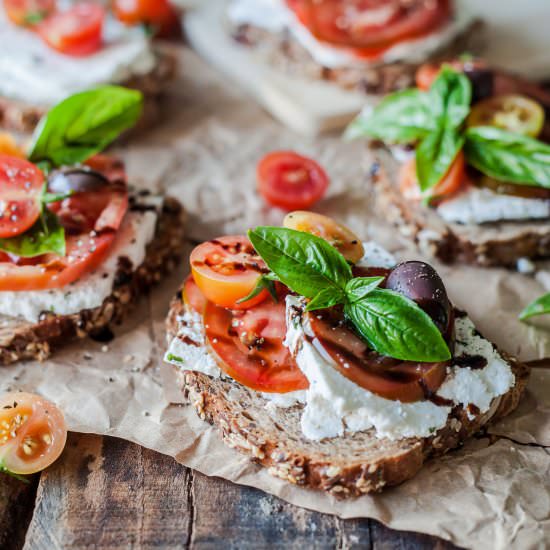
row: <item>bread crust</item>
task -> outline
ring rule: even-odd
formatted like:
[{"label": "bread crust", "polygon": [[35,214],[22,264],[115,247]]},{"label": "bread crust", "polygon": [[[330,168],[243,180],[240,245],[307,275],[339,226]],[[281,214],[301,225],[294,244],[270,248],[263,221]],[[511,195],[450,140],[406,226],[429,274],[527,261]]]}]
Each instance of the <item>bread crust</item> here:
[{"label": "bread crust", "polygon": [[[144,95],[144,104],[142,116],[136,127],[138,130],[154,125],[158,119],[159,115],[161,97],[169,82],[174,78],[176,71],[176,59],[171,53],[156,51],[157,62],[154,68],[148,73],[144,75],[135,76],[121,85],[141,91]],[[5,130],[26,133],[32,132],[40,120],[47,112],[49,107],[30,104],[22,101],[0,96],[0,127]]]},{"label": "bread crust", "polygon": [[100,307],[89,309],[70,315],[58,315],[48,312],[43,313],[38,323],[34,323],[14,318],[2,317],[2,325],[0,329],[0,365],[7,365],[20,360],[36,360],[43,361],[51,355],[53,351],[75,338],[83,338],[89,335],[98,335],[112,324],[120,322],[127,314],[140,296],[148,291],[150,287],[175,268],[180,261],[183,247],[184,211],[179,202],[171,198],[165,198],[159,217],[156,234],[152,242],[148,245],[145,259],[139,267],[119,263],[112,294],[105,299]]},{"label": "bread crust", "polygon": [[519,258],[536,259],[550,257],[550,224],[548,220],[519,222],[501,222],[465,225],[445,222],[436,212],[420,203],[414,203],[404,197],[399,188],[397,171],[399,166],[388,151],[378,147],[375,152],[376,162],[370,167],[377,208],[383,218],[395,226],[403,236],[414,241],[422,252],[430,255],[445,263],[466,263],[485,267],[496,266],[515,267]]},{"label": "bread crust", "polygon": [[[470,418],[463,406],[457,406],[452,410],[446,426],[427,438],[409,438],[396,441],[375,438],[374,429],[346,434],[345,441],[340,438],[327,439],[320,442],[308,440],[301,434],[300,421],[302,404],[286,409],[272,408],[268,414],[269,402],[259,394],[227,378],[215,379],[201,373],[190,371],[179,371],[183,391],[201,419],[217,426],[224,442],[268,469],[271,474],[303,487],[324,490],[339,498],[351,497],[380,491],[386,487],[394,486],[414,476],[429,458],[441,455],[463,444],[465,440],[481,430],[490,422],[505,416],[516,408],[526,386],[529,370],[526,366],[503,354],[510,363],[516,378],[516,384],[504,395],[494,400],[491,408],[487,413]],[[179,318],[184,308],[180,297],[172,301],[167,321],[168,339],[174,338],[178,330]]]}]

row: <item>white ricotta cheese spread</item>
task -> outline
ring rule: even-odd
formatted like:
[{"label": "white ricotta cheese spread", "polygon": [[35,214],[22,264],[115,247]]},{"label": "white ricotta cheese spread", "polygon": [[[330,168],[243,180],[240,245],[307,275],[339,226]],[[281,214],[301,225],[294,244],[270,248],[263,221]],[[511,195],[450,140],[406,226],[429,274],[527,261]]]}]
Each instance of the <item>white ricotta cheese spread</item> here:
[{"label": "white ricotta cheese spread", "polygon": [[1,8],[0,11],[0,95],[35,105],[50,106],[75,93],[106,83],[122,83],[131,77],[148,73],[155,66],[155,57],[151,49],[149,41],[142,29],[125,27],[113,18],[107,18],[104,25],[103,46],[97,53],[82,57],[73,57],[59,53],[47,46],[40,37],[26,29],[20,28],[10,22]]},{"label": "white ricotta cheese spread", "polygon": [[128,258],[134,267],[138,266],[144,261],[147,244],[154,238],[157,218],[156,212],[152,211],[127,213],[111,249],[106,259],[97,271],[88,274],[63,288],[47,290],[31,291],[0,291],[0,314],[13,317],[19,317],[31,322],[37,322],[41,312],[50,311],[60,315],[66,315],[101,306],[105,298],[111,294],[120,257]]},{"label": "white ricotta cheese spread", "polygon": [[471,21],[471,17],[462,10],[457,15],[455,19],[441,29],[421,38],[401,42],[390,48],[378,59],[374,61],[358,58],[349,50],[321,42],[314,37],[305,26],[299,22],[292,11],[288,8],[283,0],[233,0],[228,9],[228,17],[235,24],[250,24],[272,32],[280,32],[288,29],[296,40],[305,48],[317,63],[329,68],[371,65],[399,61],[422,62],[437,50],[445,46],[464,30]]},{"label": "white ricotta cheese spread", "polygon": [[444,201],[437,208],[438,214],[446,221],[450,223],[471,224],[478,224],[501,221],[508,221],[546,219],[550,217],[550,202],[539,199],[534,199],[498,194],[487,188],[480,188],[472,186],[452,198]]},{"label": "white ricotta cheese spread", "polygon": [[[296,316],[296,309],[303,309],[304,301],[301,297],[287,296],[287,331],[284,343],[294,355],[298,366],[308,379],[310,386],[307,390],[285,394],[261,394],[268,402],[268,407],[288,407],[300,403],[305,403],[301,421],[302,431],[307,438],[315,440],[344,435],[346,431],[353,432],[374,428],[378,437],[393,439],[429,436],[446,424],[451,407],[437,405],[429,401],[407,403],[386,399],[364,389],[342,375],[334,368],[332,359],[324,350],[312,332],[306,317]],[[456,337],[456,356],[467,355],[482,356],[488,363],[481,369],[459,366],[450,366],[447,378],[436,394],[457,404],[476,406],[482,414],[488,412],[494,399],[507,392],[515,380],[511,369],[489,342],[480,336],[469,318],[461,317],[455,321]],[[217,377],[222,374],[205,347],[204,332],[200,315],[186,313],[182,318],[182,326],[178,335],[170,345],[165,360],[181,368],[193,370]],[[390,267],[396,264],[395,258],[381,247],[367,241],[365,245],[365,256],[361,261],[361,265]],[[194,341],[185,343],[181,337]]]}]

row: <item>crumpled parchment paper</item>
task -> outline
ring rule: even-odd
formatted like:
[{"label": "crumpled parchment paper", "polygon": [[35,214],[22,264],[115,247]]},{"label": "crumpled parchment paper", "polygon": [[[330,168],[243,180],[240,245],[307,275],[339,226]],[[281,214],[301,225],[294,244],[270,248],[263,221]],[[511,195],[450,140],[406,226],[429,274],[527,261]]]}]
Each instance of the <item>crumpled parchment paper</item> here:
[{"label": "crumpled parchment paper", "polygon": [[[0,391],[19,389],[38,392],[61,406],[73,431],[117,436],[156,450],[206,474],[257,487],[297,505],[340,516],[376,518],[392,528],[418,531],[436,535],[465,547],[505,549],[510,548],[543,548],[550,535],[550,371],[534,371],[527,394],[518,411],[489,430],[500,438],[473,439],[461,449],[429,463],[414,479],[378,495],[340,502],[327,495],[298,488],[275,478],[221,442],[215,429],[198,419],[191,407],[184,404],[171,368],[161,362],[165,346],[164,317],[186,269],[186,265],[138,304],[132,317],[116,330],[117,338],[107,345],[87,340],[73,343],[42,364],[24,363],[0,369]],[[276,149],[294,149],[319,160],[332,177],[329,193],[317,209],[349,224],[361,237],[377,239],[400,257],[418,257],[417,252],[395,238],[396,233],[375,216],[371,203],[365,146],[361,143],[344,143],[337,135],[309,140],[283,129],[230,84],[211,72],[191,51],[179,51],[182,76],[173,85],[165,106],[168,116],[159,126],[119,150],[126,160],[131,178],[144,187],[163,189],[181,199],[189,212],[188,237],[191,243],[227,233],[240,233],[257,224],[282,222],[283,212],[266,207],[255,191],[255,163],[264,153]],[[544,291],[545,274],[536,278],[500,270],[438,266],[454,303],[468,311],[482,332],[505,350],[528,360],[550,354],[548,328],[522,325],[515,318],[525,304]]]}]

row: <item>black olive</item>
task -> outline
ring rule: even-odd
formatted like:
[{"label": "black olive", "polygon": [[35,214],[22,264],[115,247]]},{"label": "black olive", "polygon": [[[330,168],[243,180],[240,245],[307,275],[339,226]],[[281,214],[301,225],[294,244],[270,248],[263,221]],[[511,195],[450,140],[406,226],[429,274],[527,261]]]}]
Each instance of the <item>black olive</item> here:
[{"label": "black olive", "polygon": [[485,67],[476,67],[475,64],[466,64],[464,67],[464,72],[469,79],[472,85],[472,104],[483,99],[490,97],[494,94],[494,71]]},{"label": "black olive", "polygon": [[49,175],[48,182],[48,188],[50,192],[54,193],[83,192],[96,191],[105,187],[111,185],[110,181],[102,174],[91,169],[82,167],[83,168],[72,168],[56,170]]},{"label": "black olive", "polygon": [[386,288],[393,290],[413,300],[430,316],[443,335],[447,338],[451,333],[453,320],[452,307],[448,298],[444,284],[435,269],[425,262],[417,261],[407,261],[397,265],[387,277]]}]

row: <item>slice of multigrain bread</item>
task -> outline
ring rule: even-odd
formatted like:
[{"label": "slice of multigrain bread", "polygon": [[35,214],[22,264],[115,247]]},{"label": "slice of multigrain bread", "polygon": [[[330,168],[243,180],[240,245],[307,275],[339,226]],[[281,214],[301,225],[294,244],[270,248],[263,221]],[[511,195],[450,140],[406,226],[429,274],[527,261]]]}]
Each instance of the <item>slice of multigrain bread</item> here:
[{"label": "slice of multigrain bread", "polygon": [[511,221],[477,224],[466,224],[448,223],[439,216],[436,210],[406,199],[400,191],[398,181],[398,170],[400,165],[385,148],[377,148],[375,152],[375,161],[370,170],[377,207],[380,217],[393,224],[405,238],[414,240],[421,251],[434,257],[445,263],[465,263],[483,266],[503,266],[514,267],[520,258],[538,259],[550,256],[550,220],[532,221]]},{"label": "slice of multigrain bread", "polygon": [[[373,430],[351,433],[341,437],[313,441],[303,437],[300,422],[303,405],[296,405],[290,408],[274,408],[259,394],[228,378],[214,379],[204,374],[191,371],[180,371],[182,389],[201,419],[217,426],[225,443],[249,456],[252,460],[267,468],[272,475],[304,487],[324,490],[338,497],[349,497],[380,491],[384,488],[398,484],[414,476],[429,457],[441,455],[461,445],[466,439],[482,429],[488,423],[504,416],[516,408],[526,385],[529,369],[512,358],[506,356],[516,377],[515,385],[504,395],[495,399],[488,413],[470,418],[463,406],[456,406],[452,411],[446,426],[428,438],[410,438],[398,440],[378,439]],[[168,339],[173,338],[178,331],[179,318],[183,313],[184,305],[180,297],[172,301],[167,323]]]},{"label": "slice of multigrain bread", "polygon": [[[75,338],[83,338],[89,335],[99,337],[111,324],[120,322],[128,313],[142,294],[146,293],[150,287],[175,268],[180,261],[183,249],[184,211],[179,202],[171,198],[166,198],[162,205],[157,223],[156,235],[147,248],[145,259],[140,266],[133,266],[120,259],[112,294],[105,299],[100,307],[81,311],[70,315],[59,315],[44,311],[38,323],[0,315],[0,364],[6,365],[21,360],[33,359],[42,361],[50,356],[53,351]],[[134,205],[137,210],[141,207]]]},{"label": "slice of multigrain bread", "polygon": [[[131,132],[152,126],[158,121],[162,96],[176,72],[176,59],[172,54],[162,51],[156,51],[157,61],[155,66],[150,72],[143,75],[135,76],[121,85],[141,91],[144,95],[144,106],[142,115],[137,125]],[[0,128],[11,131],[26,133],[32,132],[44,114],[48,112],[48,107],[41,105],[35,105],[5,97],[0,96]]]}]

